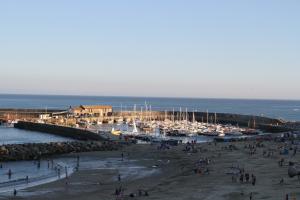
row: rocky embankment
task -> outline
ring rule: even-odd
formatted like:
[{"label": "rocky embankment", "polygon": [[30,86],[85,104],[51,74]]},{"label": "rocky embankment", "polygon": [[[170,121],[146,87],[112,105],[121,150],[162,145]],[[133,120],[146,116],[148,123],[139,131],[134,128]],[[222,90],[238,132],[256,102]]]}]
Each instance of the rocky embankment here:
[{"label": "rocky embankment", "polygon": [[0,161],[6,161],[29,160],[35,160],[40,159],[48,156],[61,154],[81,152],[102,151],[111,151],[120,149],[120,144],[114,142],[110,142],[88,141],[89,142],[81,141],[75,141],[73,142],[68,142],[46,143],[42,143],[20,144],[12,144],[4,145],[0,146]]}]

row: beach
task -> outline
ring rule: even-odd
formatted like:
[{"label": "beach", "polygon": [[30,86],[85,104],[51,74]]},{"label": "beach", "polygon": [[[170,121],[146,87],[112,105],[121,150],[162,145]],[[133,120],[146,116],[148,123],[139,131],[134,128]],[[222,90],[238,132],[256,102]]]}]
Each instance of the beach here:
[{"label": "beach", "polygon": [[[50,183],[18,191],[16,198],[12,194],[1,195],[1,199],[54,199],[58,200],[69,199],[87,199],[91,200],[102,199],[226,199],[235,200],[250,199],[250,193],[254,199],[285,199],[286,193],[291,198],[300,198],[300,183],[297,177],[291,178],[288,177],[288,161],[299,162],[300,157],[298,152],[294,157],[290,151],[288,155],[279,155],[279,148],[285,144],[281,142],[265,141],[255,145],[255,153],[249,153],[252,151],[247,147],[255,142],[245,141],[246,142],[222,143],[206,143],[194,145],[194,150],[186,151],[186,145],[181,145],[175,146],[168,149],[159,149],[157,145],[149,145],[145,144],[124,146],[121,150],[116,151],[79,153],[80,157],[85,156],[95,156],[99,159],[115,159],[119,162],[123,162],[134,161],[139,168],[145,169],[140,171],[133,168],[130,173],[124,168],[119,168],[80,169],[72,174],[68,179],[63,179]],[[256,180],[254,186],[251,177],[247,183],[245,179],[241,184],[239,175],[233,176],[233,174],[238,174],[238,168],[244,171],[245,174],[254,175]],[[117,198],[116,191],[121,187],[122,193]],[[278,161],[284,158],[283,167],[279,166]]]}]

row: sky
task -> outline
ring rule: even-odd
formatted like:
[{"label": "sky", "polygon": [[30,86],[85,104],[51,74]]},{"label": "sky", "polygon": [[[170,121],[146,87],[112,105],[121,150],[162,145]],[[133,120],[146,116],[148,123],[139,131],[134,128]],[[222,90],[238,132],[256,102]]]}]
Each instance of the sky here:
[{"label": "sky", "polygon": [[103,1],[99,0],[25,0],[0,0],[0,93],[25,94],[38,94],[118,96],[184,97],[274,99],[300,99],[300,1],[296,0],[225,0],[112,0]]}]

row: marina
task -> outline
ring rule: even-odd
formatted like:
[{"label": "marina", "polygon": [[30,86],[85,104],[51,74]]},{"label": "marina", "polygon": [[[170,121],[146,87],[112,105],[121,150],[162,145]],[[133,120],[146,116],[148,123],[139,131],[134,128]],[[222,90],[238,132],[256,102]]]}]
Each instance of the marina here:
[{"label": "marina", "polygon": [[198,0],[185,1],[181,0],[147,1],[132,0],[96,1],[69,0],[39,1],[35,0],[23,1],[0,1],[0,171],[0,200],[300,200],[300,61],[299,57],[300,45],[299,35],[300,1],[276,1]]}]

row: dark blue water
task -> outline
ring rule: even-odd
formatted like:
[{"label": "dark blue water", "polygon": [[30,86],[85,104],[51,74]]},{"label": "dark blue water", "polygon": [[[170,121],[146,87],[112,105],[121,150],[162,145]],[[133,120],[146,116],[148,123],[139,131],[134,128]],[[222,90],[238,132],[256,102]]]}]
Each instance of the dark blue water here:
[{"label": "dark blue water", "polygon": [[71,106],[83,104],[103,104],[112,105],[115,110],[132,110],[135,103],[138,110],[142,107],[145,109],[145,103],[149,107],[150,104],[153,110],[173,110],[171,109],[179,110],[180,106],[184,111],[186,108],[190,111],[196,110],[199,111],[204,111],[209,110],[209,112],[231,113],[266,116],[268,117],[286,119],[284,120],[300,121],[300,101],[276,100],[259,100],[225,99],[199,99],[177,98],[160,98],[138,97],[108,97],[86,96],[76,96],[34,95],[0,95],[0,108],[22,108],[65,109]]},{"label": "dark blue water", "polygon": [[5,144],[14,144],[33,143],[43,143],[58,142],[71,141],[75,141],[72,139],[63,137],[55,135],[50,134],[24,130],[12,128],[8,128],[4,126],[0,126],[0,145]]}]

